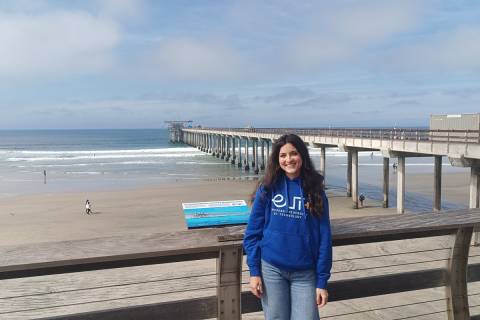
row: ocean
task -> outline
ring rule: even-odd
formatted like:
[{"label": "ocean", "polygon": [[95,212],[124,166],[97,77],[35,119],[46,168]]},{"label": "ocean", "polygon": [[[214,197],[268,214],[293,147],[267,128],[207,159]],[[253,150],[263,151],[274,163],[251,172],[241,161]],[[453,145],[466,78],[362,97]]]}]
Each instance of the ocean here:
[{"label": "ocean", "polygon": [[[0,197],[49,192],[109,191],[135,188],[150,187],[166,183],[211,180],[242,179],[256,179],[257,175],[252,172],[244,172],[227,162],[200,151],[196,148],[182,144],[170,143],[168,129],[139,129],[111,130],[0,130]],[[359,152],[359,174],[360,192],[370,198],[382,200],[381,188],[383,159],[380,152]],[[326,170],[327,184],[329,188],[344,189],[347,163],[346,153],[333,148],[327,150],[327,165]],[[407,158],[407,173],[418,173],[433,172],[433,158]],[[419,195],[407,193],[406,208],[414,211],[431,210],[432,200]],[[312,147],[310,151],[314,163],[319,163],[320,150]],[[453,167],[444,159],[443,172],[459,170]],[[391,186],[391,206],[395,205],[395,186]],[[443,207],[447,209],[463,206],[444,202]]]}]

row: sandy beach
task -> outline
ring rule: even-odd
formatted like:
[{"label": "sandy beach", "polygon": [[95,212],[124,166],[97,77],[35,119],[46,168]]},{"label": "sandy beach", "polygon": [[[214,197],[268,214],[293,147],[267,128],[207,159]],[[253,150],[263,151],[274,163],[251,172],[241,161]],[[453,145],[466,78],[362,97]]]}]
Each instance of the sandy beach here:
[{"label": "sandy beach", "polygon": [[[257,182],[244,180],[226,181],[219,180],[189,183],[179,182],[158,187],[106,192],[51,193],[5,198],[0,201],[0,245],[9,245],[93,238],[134,233],[166,232],[186,229],[181,206],[182,202],[248,199]],[[215,261],[206,260],[193,263],[181,263],[90,272],[74,274],[7,280],[2,282],[0,293],[0,319],[24,319],[130,305],[159,302],[167,299],[161,292],[170,291],[180,285],[175,281],[164,280],[187,273],[199,277],[180,284],[194,291],[187,293],[169,295],[169,299],[175,299],[214,294],[214,289],[205,289],[205,282],[211,286],[215,279],[201,278],[205,274],[215,274]],[[340,314],[378,308],[385,305],[394,305],[400,295],[403,303],[441,297],[445,294],[443,290],[430,290],[375,299],[360,299],[329,304],[322,312],[323,317],[335,319],[387,319],[382,312],[358,314],[349,316],[333,316]],[[340,189],[328,189],[332,219],[357,216],[397,214],[395,208],[384,209],[380,202],[367,198],[362,209],[353,210],[351,199]],[[335,249],[334,259],[368,256],[373,252],[392,253],[403,249],[413,251],[418,247],[418,242],[411,242],[373,244]],[[442,190],[445,200],[465,205],[468,198],[468,173],[450,173],[444,175]],[[432,178],[430,174],[407,175],[407,192],[416,192],[428,197],[432,192]],[[362,276],[362,272],[346,273],[344,271],[369,266],[371,262],[363,260],[356,262],[334,264],[333,280],[351,276]],[[433,239],[422,241],[422,245],[438,246],[442,242],[448,249],[448,241]],[[85,198],[91,201],[94,214],[89,216],[84,213]],[[262,314],[244,315],[244,319],[263,319]],[[421,319],[444,319],[436,314],[430,318]],[[247,282],[248,274],[244,271],[243,282]],[[74,292],[60,293],[73,288]],[[440,309],[445,303],[437,302]],[[418,255],[408,259],[418,260]],[[392,273],[396,269],[386,269]],[[376,270],[366,272],[371,275]],[[146,280],[148,284],[140,284]]]},{"label": "sandy beach", "polygon": [[[257,182],[248,180],[224,181],[220,180],[188,183],[180,182],[149,188],[107,192],[51,193],[13,197],[0,200],[0,216],[3,221],[0,234],[0,245],[83,239],[132,233],[170,232],[168,231],[186,230],[182,209],[182,202],[189,202],[243,199],[247,201]],[[351,200],[342,192],[338,190],[329,191],[332,219],[353,216],[395,213],[395,208],[384,209],[379,202],[367,199],[363,209],[353,211]],[[92,204],[93,214],[89,216],[85,214],[85,202],[87,198]]]}]

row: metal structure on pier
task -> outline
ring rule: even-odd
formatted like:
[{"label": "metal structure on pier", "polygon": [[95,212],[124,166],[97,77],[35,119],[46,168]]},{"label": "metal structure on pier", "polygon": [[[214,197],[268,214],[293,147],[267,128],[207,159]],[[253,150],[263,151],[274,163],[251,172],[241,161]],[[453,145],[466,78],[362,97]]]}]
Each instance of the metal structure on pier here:
[{"label": "metal structure on pier", "polygon": [[183,141],[183,133],[182,129],[191,127],[192,120],[172,120],[170,121],[163,121],[167,124],[169,132],[171,142],[178,143]]}]

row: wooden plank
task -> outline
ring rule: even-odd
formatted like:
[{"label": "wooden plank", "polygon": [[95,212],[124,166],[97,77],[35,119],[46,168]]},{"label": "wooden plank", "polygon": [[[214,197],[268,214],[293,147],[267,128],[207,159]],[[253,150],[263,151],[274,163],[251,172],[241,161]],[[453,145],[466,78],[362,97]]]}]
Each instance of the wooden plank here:
[{"label": "wooden plank", "polygon": [[214,228],[180,232],[122,236],[83,240],[56,242],[0,247],[0,279],[5,279],[26,276],[41,275],[92,270],[148,264],[203,259],[215,258],[219,249],[234,244],[233,242],[223,243],[217,240],[218,236],[229,234],[233,231],[238,233],[239,228],[235,227],[227,228]]},{"label": "wooden plank", "polygon": [[230,234],[228,235],[221,235],[217,237],[217,238],[219,242],[234,241],[242,241],[243,239],[243,234]]},{"label": "wooden plank", "polygon": [[399,233],[383,234],[378,235],[372,234],[360,236],[349,238],[337,238],[333,237],[332,242],[334,246],[340,246],[360,244],[401,240],[423,238],[441,236],[449,235],[455,232],[457,229],[452,229],[448,228],[448,229],[420,231],[404,232]]},{"label": "wooden plank", "polygon": [[256,297],[249,291],[245,291],[241,293],[241,304],[242,314],[262,311],[262,309],[261,300]]},{"label": "wooden plank", "polygon": [[171,256],[158,256],[139,258],[125,258],[117,257],[111,261],[95,261],[80,263],[82,262],[76,263],[72,260],[59,265],[54,265],[34,266],[36,265],[21,266],[16,270],[4,271],[0,271],[0,280],[47,275],[98,270],[140,266],[146,265],[168,263],[195,260],[211,259],[217,257],[218,253],[214,251],[212,252],[206,252],[186,254],[182,254]]},{"label": "wooden plank", "polygon": [[359,298],[375,296],[401,292],[425,289],[444,286],[446,283],[448,275],[445,269],[430,269],[410,272],[369,277],[336,281],[329,283],[329,301],[338,301]]},{"label": "wooden plank", "polygon": [[42,318],[40,320],[116,320],[120,319],[125,320],[140,320],[163,319],[204,319],[215,318],[217,311],[216,296],[200,298],[161,303],[155,304],[143,305],[105,310],[101,310],[70,315]]},{"label": "wooden plank", "polygon": [[470,282],[475,282],[480,281],[480,264],[470,264],[469,266],[468,264],[467,281]]},{"label": "wooden plank", "polygon": [[379,240],[383,236],[388,237],[394,234],[419,234],[425,232],[429,232],[442,234],[448,234],[448,231],[453,231],[462,227],[471,227],[480,223],[480,209],[462,209],[464,210],[445,211],[441,213],[408,214],[385,216],[380,217],[376,216],[332,220],[332,234],[333,240],[348,239],[352,239],[351,244],[355,243],[355,239],[370,238],[374,238]]}]

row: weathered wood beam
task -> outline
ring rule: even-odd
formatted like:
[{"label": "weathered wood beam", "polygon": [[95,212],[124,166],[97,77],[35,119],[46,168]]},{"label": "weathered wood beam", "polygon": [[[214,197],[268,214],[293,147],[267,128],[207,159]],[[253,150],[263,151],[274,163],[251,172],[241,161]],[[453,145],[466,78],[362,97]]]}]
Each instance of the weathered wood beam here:
[{"label": "weathered wood beam", "polygon": [[241,320],[241,300],[240,296],[241,290],[241,277],[242,259],[243,255],[241,246],[232,246],[230,247],[220,249],[219,256],[217,260],[217,319],[222,320]]},{"label": "weathered wood beam", "polygon": [[447,264],[448,276],[449,274],[448,281],[446,288],[447,298],[447,314],[449,320],[469,320],[470,318],[468,299],[467,284],[468,255],[473,231],[473,227],[466,228],[460,228],[455,235],[454,245],[452,249],[450,257]]}]

